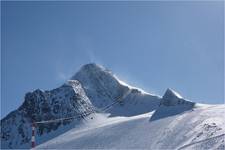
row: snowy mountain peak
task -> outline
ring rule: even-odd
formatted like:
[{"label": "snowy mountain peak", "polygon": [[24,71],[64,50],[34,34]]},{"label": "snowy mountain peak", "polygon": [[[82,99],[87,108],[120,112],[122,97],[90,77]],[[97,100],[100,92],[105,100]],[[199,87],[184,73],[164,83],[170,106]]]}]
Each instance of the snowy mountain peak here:
[{"label": "snowy mountain peak", "polygon": [[102,72],[106,72],[106,69],[103,67],[95,63],[88,63],[90,64],[83,65],[80,69],[71,79],[72,80],[77,79],[75,78],[79,75],[77,74],[82,74],[87,76],[89,75],[93,75]]},{"label": "snowy mountain peak", "polygon": [[168,88],[165,93],[163,97],[165,99],[178,98],[180,98],[181,100],[182,97],[179,93],[170,88]]},{"label": "snowy mountain peak", "polygon": [[82,66],[82,69],[98,69],[102,70],[106,69],[102,66],[98,64],[94,63],[88,63],[90,64],[86,64]]},{"label": "snowy mountain peak", "polygon": [[[116,108],[120,110],[113,109],[107,111],[110,112],[111,116],[115,116],[119,115],[122,116],[126,115],[127,116],[139,113],[147,112],[148,111],[156,108],[160,102],[160,98],[147,93],[142,92],[138,89],[130,86],[122,82],[110,71],[108,69],[94,63],[90,63],[92,64],[87,64],[81,67],[81,69],[70,79],[73,80],[78,80],[81,84],[85,92],[91,101],[94,107],[100,109],[108,106],[116,102],[120,102],[120,105]],[[150,107],[145,109],[143,109],[143,104],[147,104],[151,106]],[[129,107],[127,111],[125,113],[123,106],[124,104],[124,107]],[[135,104],[132,108],[127,105],[132,105]]]},{"label": "snowy mountain peak", "polygon": [[90,63],[92,64],[87,64],[81,67],[81,69],[70,79],[73,80],[78,80],[82,85],[86,93],[91,100],[92,98],[92,103],[97,107],[101,107],[109,104],[113,101],[122,96],[127,90],[128,92],[128,87],[125,86],[120,84],[118,80],[116,79],[112,73],[103,67],[94,63]]},{"label": "snowy mountain peak", "polygon": [[183,105],[188,105],[193,106],[194,104],[194,103],[189,101],[185,99],[177,92],[169,88],[168,88],[165,93],[162,99],[160,104],[164,106],[168,106]]}]

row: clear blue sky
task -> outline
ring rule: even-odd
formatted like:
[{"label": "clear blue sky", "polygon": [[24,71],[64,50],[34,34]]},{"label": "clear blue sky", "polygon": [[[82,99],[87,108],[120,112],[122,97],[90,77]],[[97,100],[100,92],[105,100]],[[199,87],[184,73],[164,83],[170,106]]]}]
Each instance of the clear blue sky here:
[{"label": "clear blue sky", "polygon": [[175,89],[185,97],[197,102],[208,103],[223,103],[224,62],[224,6],[223,1],[218,2],[6,2],[2,2],[1,14],[2,20],[1,24],[2,26],[1,36],[2,40],[1,59],[1,118],[14,109],[22,104],[25,93],[38,88],[46,90],[54,88],[61,85],[75,73],[79,69],[81,65],[91,62],[95,62],[109,68],[119,77],[132,85],[140,87],[149,92],[162,95],[168,87]]}]

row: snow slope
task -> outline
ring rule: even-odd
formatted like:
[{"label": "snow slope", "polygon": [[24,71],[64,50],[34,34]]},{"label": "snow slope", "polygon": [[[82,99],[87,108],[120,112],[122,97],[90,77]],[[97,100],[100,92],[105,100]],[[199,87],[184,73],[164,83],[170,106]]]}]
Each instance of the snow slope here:
[{"label": "snow slope", "polygon": [[[225,120],[221,115],[224,114],[225,105],[197,105],[191,110],[189,110],[184,113],[180,113],[175,115],[169,116],[152,121],[151,118],[154,114],[155,111],[131,117],[115,117],[109,118],[102,114],[98,114],[94,115],[94,119],[89,119],[83,126],[78,129],[76,127],[61,135],[37,147],[37,148],[70,149],[136,149],[224,149],[225,127],[224,128]],[[180,106],[171,106],[170,111],[174,111]]]}]

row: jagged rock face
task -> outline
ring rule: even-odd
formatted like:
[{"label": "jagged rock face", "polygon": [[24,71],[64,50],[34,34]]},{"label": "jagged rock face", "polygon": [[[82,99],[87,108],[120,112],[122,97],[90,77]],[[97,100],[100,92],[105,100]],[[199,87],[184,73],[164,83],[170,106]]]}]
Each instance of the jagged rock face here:
[{"label": "jagged rock face", "polygon": [[194,104],[195,103],[186,100],[182,98],[182,96],[173,90],[171,89],[167,89],[160,103],[160,106],[169,106],[184,105],[188,105],[193,106]]},{"label": "jagged rock face", "polygon": [[92,101],[93,105],[99,108],[106,106],[111,103],[111,102],[116,100],[123,96],[129,89],[127,86],[121,85],[111,72],[100,66],[95,64],[87,64],[82,67],[79,72],[76,73],[71,79],[75,80],[79,80],[82,84],[84,89],[88,96]]},{"label": "jagged rock face", "polygon": [[70,81],[70,83],[64,85],[58,88],[51,91],[46,91],[44,92],[40,90],[35,90],[35,91],[31,93],[27,93],[25,97],[25,101],[19,109],[20,110],[22,111],[34,121],[49,120],[56,118],[61,118],[67,116],[73,116],[79,114],[77,113],[82,113],[85,111],[91,110],[92,108],[91,102],[85,94],[84,90],[82,88],[81,84],[77,81]]},{"label": "jagged rock face", "polygon": [[[82,88],[81,84],[77,81],[68,81],[70,82],[58,88],[51,91],[47,91],[35,90],[34,92],[30,92],[25,95],[25,100],[23,104],[15,111],[11,113],[7,116],[1,121],[1,140],[2,144],[1,148],[18,148],[22,145],[30,144],[31,132],[31,122],[35,122],[47,120],[52,120],[56,119],[61,118],[76,116],[83,113],[93,111],[94,109],[89,99]],[[37,127],[37,135],[42,137],[42,134],[50,132],[57,129],[61,125],[65,125],[71,122],[73,120],[67,120],[65,121],[46,124],[39,124]]]},{"label": "jagged rock face", "polygon": [[5,149],[12,148],[17,148],[21,146],[19,145],[23,145],[29,143],[31,138],[31,131],[29,130],[31,127],[29,123],[29,118],[26,118],[20,111],[16,110],[8,115],[8,116],[1,120],[1,148]]}]

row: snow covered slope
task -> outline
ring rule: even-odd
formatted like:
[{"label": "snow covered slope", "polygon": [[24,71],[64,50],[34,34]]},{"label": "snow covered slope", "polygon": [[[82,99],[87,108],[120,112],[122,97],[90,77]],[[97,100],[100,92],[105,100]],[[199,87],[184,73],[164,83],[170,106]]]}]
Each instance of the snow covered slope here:
[{"label": "snow covered slope", "polygon": [[[75,128],[37,147],[37,148],[70,149],[203,149],[224,149],[225,145],[224,141],[225,135],[225,121],[222,115],[224,115],[225,105],[202,105],[196,104],[193,109],[182,113],[165,117],[157,120],[151,120],[151,118],[154,114],[154,111],[152,112],[130,117],[118,117],[108,118],[100,114],[93,115],[94,116],[94,120],[89,119],[83,127]],[[170,110],[176,110],[178,106],[171,106]]]}]

